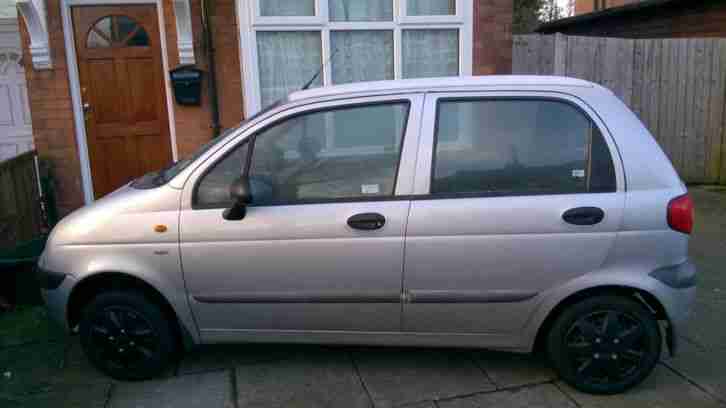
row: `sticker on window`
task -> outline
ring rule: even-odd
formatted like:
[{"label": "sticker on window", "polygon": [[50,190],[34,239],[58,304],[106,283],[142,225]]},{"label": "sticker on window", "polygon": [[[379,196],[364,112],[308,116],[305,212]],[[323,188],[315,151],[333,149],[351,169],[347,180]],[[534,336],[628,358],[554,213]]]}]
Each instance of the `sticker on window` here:
[{"label": "sticker on window", "polygon": [[572,172],[572,177],[575,178],[584,178],[585,176],[585,170],[583,169],[573,169]]},{"label": "sticker on window", "polygon": [[365,185],[361,185],[361,193],[364,194],[378,194],[380,193],[380,189],[378,184],[363,184]]}]

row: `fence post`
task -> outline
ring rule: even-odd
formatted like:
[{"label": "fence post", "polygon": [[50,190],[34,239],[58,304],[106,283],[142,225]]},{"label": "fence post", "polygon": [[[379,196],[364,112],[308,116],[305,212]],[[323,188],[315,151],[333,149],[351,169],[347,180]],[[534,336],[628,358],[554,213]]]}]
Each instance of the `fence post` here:
[{"label": "fence post", "polygon": [[553,74],[560,76],[566,76],[567,56],[567,36],[561,33],[555,33],[554,58],[554,65]]}]

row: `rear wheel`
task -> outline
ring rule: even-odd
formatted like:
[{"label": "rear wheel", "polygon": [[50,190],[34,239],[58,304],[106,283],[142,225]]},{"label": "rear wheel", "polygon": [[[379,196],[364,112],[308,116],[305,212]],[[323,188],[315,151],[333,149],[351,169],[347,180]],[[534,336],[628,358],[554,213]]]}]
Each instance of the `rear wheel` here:
[{"label": "rear wheel", "polygon": [[569,306],[555,321],[548,335],[547,349],[550,360],[562,379],[575,388],[585,392],[597,394],[613,394],[622,392],[642,382],[653,370],[661,354],[661,337],[657,319],[651,312],[635,300],[618,296],[598,296]]},{"label": "rear wheel", "polygon": [[101,293],[84,308],[79,327],[81,344],[90,361],[101,371],[116,379],[125,380],[139,380],[151,378],[161,373],[174,358],[177,342],[171,321],[165,316],[160,307],[139,293],[131,291]]}]

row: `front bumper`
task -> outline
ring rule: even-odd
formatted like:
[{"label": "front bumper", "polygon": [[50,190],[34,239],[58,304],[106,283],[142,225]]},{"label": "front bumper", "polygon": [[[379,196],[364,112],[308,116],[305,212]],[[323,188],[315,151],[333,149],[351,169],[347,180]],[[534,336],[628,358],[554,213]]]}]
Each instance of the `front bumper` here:
[{"label": "front bumper", "polygon": [[63,273],[51,271],[44,268],[39,265],[35,266],[35,278],[39,285],[42,290],[54,290],[61,286],[67,275]]},{"label": "front bumper", "polygon": [[59,324],[66,332],[70,332],[72,328],[69,326],[67,316],[67,303],[72,289],[76,282],[75,278],[70,275],[65,275],[59,285],[53,289],[48,289],[41,287],[41,294],[46,305],[49,317],[55,322]]}]

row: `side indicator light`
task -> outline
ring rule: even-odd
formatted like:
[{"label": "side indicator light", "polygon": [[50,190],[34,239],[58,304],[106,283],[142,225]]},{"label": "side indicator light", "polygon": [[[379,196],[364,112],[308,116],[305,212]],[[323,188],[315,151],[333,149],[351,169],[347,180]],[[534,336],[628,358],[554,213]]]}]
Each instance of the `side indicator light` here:
[{"label": "side indicator light", "polygon": [[163,225],[159,224],[161,225],[157,225],[154,227],[154,231],[158,233],[163,233],[167,231],[167,226],[165,225]]}]

